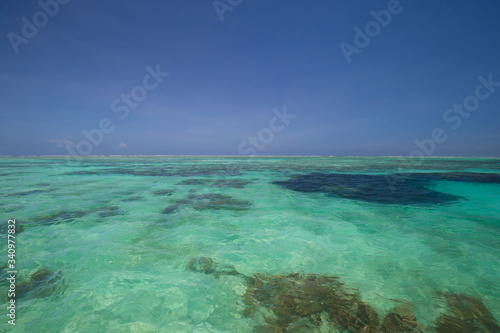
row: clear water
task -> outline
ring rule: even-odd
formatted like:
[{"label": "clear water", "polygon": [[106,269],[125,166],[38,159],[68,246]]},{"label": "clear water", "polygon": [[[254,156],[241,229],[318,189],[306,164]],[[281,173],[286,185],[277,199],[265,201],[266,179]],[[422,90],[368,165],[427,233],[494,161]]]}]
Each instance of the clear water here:
[{"label": "clear water", "polygon": [[[431,181],[425,187],[463,198],[444,204],[405,205],[372,202],[320,192],[307,193],[291,190],[272,182],[289,180],[295,175],[322,173],[381,175],[399,172],[467,172],[500,174],[500,159],[432,158],[410,168],[398,158],[282,157],[241,158],[235,157],[91,157],[69,164],[64,158],[0,158],[0,176],[2,195],[0,210],[2,229],[1,249],[7,263],[7,219],[14,219],[25,228],[16,237],[17,282],[26,281],[40,266],[61,274],[55,289],[42,297],[31,291],[16,300],[16,327],[7,324],[7,283],[2,283],[1,329],[19,332],[251,332],[258,319],[243,316],[246,283],[242,276],[215,276],[186,270],[190,258],[209,257],[221,265],[231,265],[243,275],[262,274],[312,273],[338,276],[347,286],[359,290],[362,299],[382,315],[395,305],[394,299],[411,302],[421,328],[431,327],[444,306],[436,292],[460,293],[480,298],[496,318],[500,320],[500,184],[443,180]],[[233,201],[221,196],[209,201],[212,193],[230,196]]]}]

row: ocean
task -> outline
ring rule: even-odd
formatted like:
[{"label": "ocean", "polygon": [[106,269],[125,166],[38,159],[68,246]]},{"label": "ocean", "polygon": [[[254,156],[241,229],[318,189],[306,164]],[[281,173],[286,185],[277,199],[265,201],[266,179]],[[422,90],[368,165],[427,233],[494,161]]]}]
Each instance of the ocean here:
[{"label": "ocean", "polygon": [[[427,158],[411,163],[400,157],[232,157],[118,156],[114,157],[88,157],[69,162],[63,157],[0,157],[2,253],[2,297],[0,330],[22,332],[397,332],[404,327],[410,332],[498,332],[500,315],[500,158]],[[11,275],[15,275],[15,296],[9,296]],[[9,305],[15,303],[14,320]]]}]

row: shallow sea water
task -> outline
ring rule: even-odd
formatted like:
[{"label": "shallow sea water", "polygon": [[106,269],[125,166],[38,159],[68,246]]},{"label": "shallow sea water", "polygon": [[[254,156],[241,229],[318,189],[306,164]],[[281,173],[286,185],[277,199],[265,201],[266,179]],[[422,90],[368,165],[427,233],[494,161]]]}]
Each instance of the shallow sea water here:
[{"label": "shallow sea water", "polygon": [[[40,283],[31,278],[31,287],[16,297],[16,327],[7,324],[7,285],[4,265],[0,293],[2,297],[0,329],[22,332],[251,332],[264,323],[262,315],[248,316],[244,296],[247,289],[247,278],[255,274],[280,275],[298,273],[336,276],[379,314],[380,323],[386,313],[402,302],[411,303],[421,331],[433,333],[437,316],[447,310],[440,293],[468,295],[481,300],[498,321],[500,316],[500,159],[458,158],[429,158],[412,167],[401,158],[362,157],[91,157],[68,163],[63,157],[15,158],[0,158],[2,253],[7,263],[7,220],[17,219],[16,256],[17,284],[27,280],[42,267],[54,273]],[[215,271],[232,266],[239,274],[217,274],[189,269],[190,259],[203,257],[217,263]]]}]

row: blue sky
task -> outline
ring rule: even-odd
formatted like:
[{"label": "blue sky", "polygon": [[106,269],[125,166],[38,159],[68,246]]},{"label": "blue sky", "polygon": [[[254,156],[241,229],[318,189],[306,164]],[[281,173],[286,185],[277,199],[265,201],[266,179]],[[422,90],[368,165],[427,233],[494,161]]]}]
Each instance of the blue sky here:
[{"label": "blue sky", "polygon": [[[3,0],[0,5],[0,155],[132,154],[297,155],[409,155],[418,150],[424,155],[483,156],[500,156],[500,86],[480,87],[481,100],[474,96],[482,76],[487,81],[500,82],[499,1],[467,1],[394,0],[388,1],[309,1],[219,0],[219,8],[231,9],[218,14],[212,0],[170,1],[71,1],[60,5],[55,15],[36,14],[43,10],[37,1]],[[375,20],[371,12],[388,11],[392,19],[384,26],[371,24],[370,43],[351,55],[349,64],[340,46],[342,42],[355,46],[355,26],[366,34],[366,25]],[[124,95],[130,95],[135,87],[135,93],[148,92],[126,116],[112,110],[111,104]],[[148,68],[170,73],[158,82],[151,77],[146,82],[155,88],[145,91],[143,85]],[[466,100],[471,103],[472,112],[446,111]],[[26,20],[32,25],[36,19],[40,27],[34,36],[26,37]],[[285,110],[291,116],[283,122],[275,115]],[[108,119],[106,134],[98,128],[103,119]],[[42,0],[52,11],[56,0]],[[439,141],[432,138],[433,131],[440,128]],[[83,134],[84,130],[94,135],[94,143]]]}]

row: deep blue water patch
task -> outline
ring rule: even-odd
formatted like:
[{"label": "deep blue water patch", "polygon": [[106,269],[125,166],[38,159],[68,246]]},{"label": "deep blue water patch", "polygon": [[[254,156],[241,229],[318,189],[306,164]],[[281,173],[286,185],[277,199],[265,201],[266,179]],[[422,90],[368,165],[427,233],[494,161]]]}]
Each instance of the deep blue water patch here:
[{"label": "deep blue water patch", "polygon": [[450,173],[413,173],[386,175],[382,175],[323,173],[313,173],[295,176],[285,181],[277,181],[272,183],[284,187],[290,190],[306,193],[324,193],[331,196],[384,204],[414,205],[419,204],[446,204],[462,199],[462,197],[430,189],[429,185],[435,181],[455,181],[481,183],[495,183],[500,184],[500,175],[492,173],[480,173],[452,172]]}]

